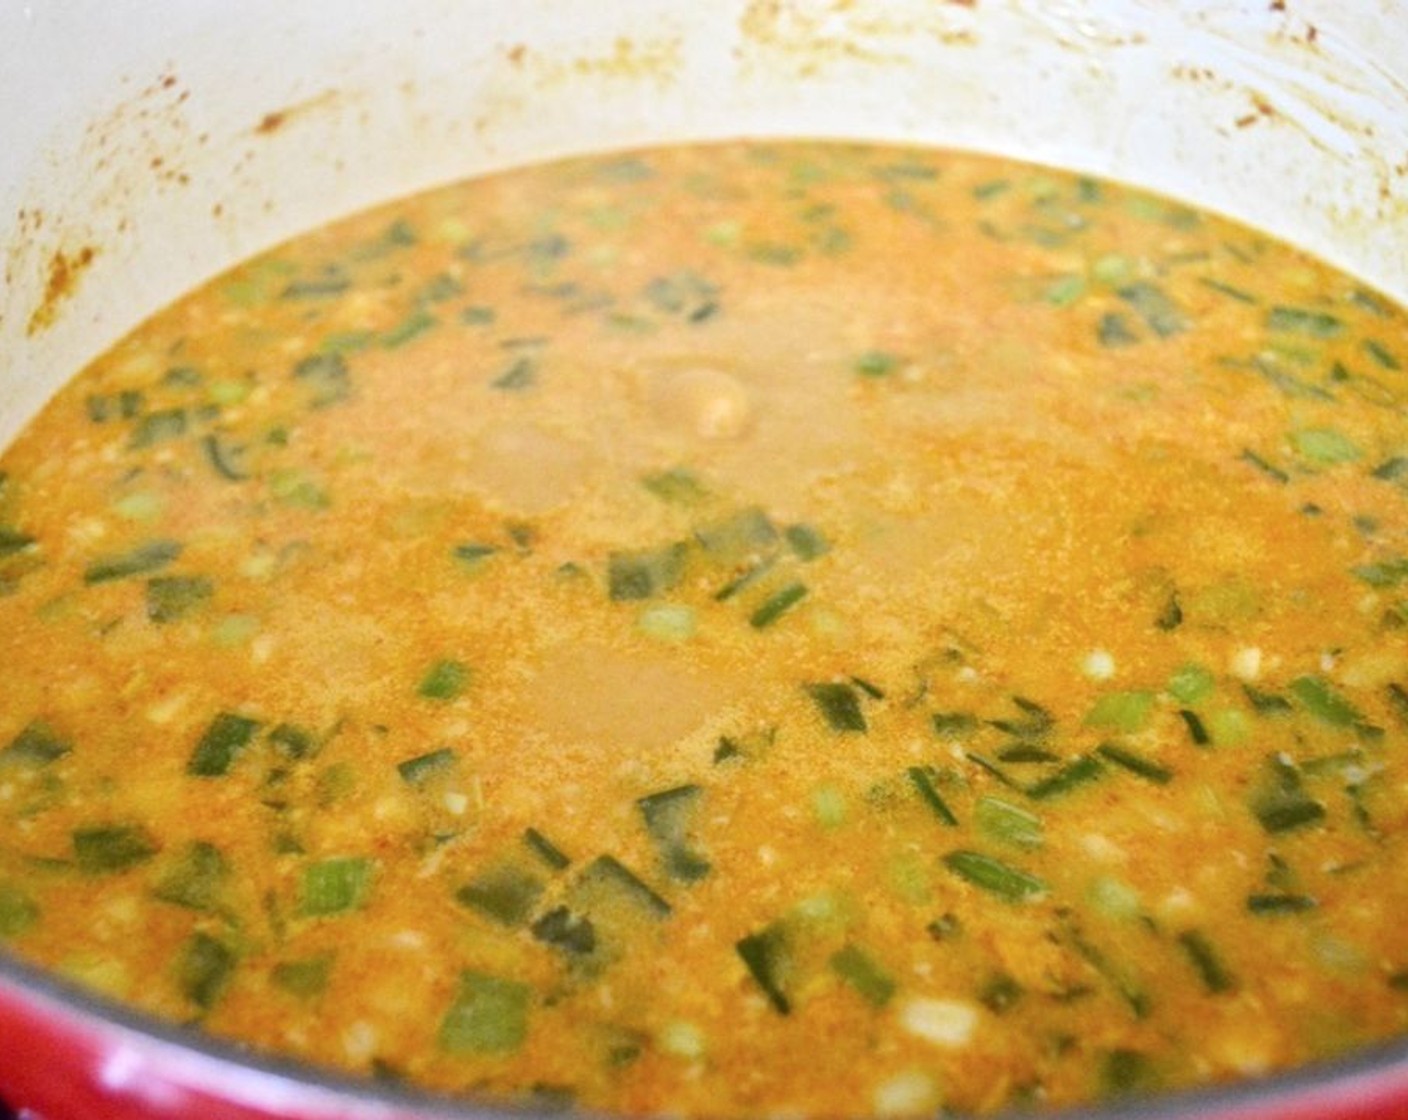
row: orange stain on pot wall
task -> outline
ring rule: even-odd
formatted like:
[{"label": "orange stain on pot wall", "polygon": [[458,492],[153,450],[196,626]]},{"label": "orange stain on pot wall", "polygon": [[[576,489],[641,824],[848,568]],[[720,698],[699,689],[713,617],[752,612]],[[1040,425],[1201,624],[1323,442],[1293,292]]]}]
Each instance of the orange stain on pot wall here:
[{"label": "orange stain on pot wall", "polygon": [[52,325],[62,304],[74,293],[80,278],[96,257],[97,251],[92,245],[86,245],[71,252],[55,251],[48,262],[46,282],[41,300],[28,319],[26,332],[30,337]]}]

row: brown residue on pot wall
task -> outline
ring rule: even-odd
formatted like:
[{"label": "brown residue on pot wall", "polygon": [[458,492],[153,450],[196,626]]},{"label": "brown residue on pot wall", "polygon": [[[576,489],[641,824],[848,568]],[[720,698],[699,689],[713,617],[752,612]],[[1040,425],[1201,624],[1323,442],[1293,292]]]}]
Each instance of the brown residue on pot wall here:
[{"label": "brown residue on pot wall", "polygon": [[92,245],[86,245],[71,252],[55,251],[49,261],[44,291],[40,302],[31,314],[26,327],[26,334],[32,336],[51,325],[56,317],[61,306],[74,292],[80,278],[97,255],[97,251]]},{"label": "brown residue on pot wall", "polygon": [[298,102],[267,112],[252,129],[257,136],[271,136],[279,132],[298,118],[321,109],[335,105],[340,99],[340,93],[332,88],[321,93]]}]

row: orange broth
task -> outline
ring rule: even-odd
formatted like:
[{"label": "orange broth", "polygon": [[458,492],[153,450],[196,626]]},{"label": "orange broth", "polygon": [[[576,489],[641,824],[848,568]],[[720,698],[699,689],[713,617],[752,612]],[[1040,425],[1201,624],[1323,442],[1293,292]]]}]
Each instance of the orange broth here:
[{"label": "orange broth", "polygon": [[428,193],[318,230],[236,268],[143,325],[64,388],[0,460],[0,938],[16,955],[143,1010],[267,1052],[458,1094],[680,1116],[902,1115],[1060,1105],[1264,1075],[1398,1035],[1408,1026],[1408,789],[1402,757],[1408,734],[1408,329],[1403,312],[1352,279],[1254,231],[1121,185],[954,152],[797,142],[673,148],[532,167]]}]

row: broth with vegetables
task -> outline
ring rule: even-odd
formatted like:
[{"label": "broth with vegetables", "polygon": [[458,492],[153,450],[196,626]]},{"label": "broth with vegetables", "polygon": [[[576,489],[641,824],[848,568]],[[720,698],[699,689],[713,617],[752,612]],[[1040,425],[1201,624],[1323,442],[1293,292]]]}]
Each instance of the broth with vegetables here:
[{"label": "broth with vegetables", "polygon": [[1398,1035],[1408,1026],[1408,782],[1401,758],[1408,727],[1408,319],[1375,292],[1256,232],[1122,186],[996,159],[914,149],[797,142],[671,148],[537,166],[428,193],[312,233],[233,270],[146,323],[67,386],[0,459],[0,937],[14,953],[106,995],[260,1050],[440,1091],[639,1114],[913,1115],[1069,1104],[1263,1075]]}]

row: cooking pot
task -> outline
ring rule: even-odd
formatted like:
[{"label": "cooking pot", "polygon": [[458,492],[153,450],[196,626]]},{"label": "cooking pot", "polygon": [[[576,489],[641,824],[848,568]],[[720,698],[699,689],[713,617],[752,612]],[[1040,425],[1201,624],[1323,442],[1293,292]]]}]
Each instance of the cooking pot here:
[{"label": "cooking pot", "polygon": [[[302,0],[3,1],[0,5],[0,444],[8,440],[70,375],[138,321],[221,268],[330,217],[453,178],[582,151],[734,136],[803,136],[901,140],[990,151],[1127,180],[1230,215],[1301,245],[1400,300],[1408,299],[1408,0],[713,0],[707,4],[633,0],[591,5],[563,0]],[[267,1060],[107,1004],[0,953],[0,1102],[46,1120],[291,1117],[368,1119],[491,1115],[490,1111]],[[1408,1042],[1269,1080],[1080,1116],[1216,1120],[1389,1120],[1408,1116]]]}]

